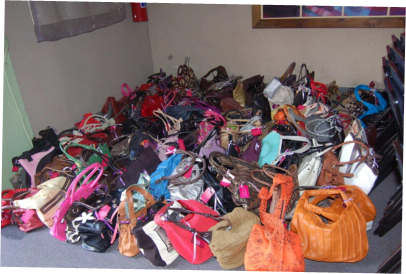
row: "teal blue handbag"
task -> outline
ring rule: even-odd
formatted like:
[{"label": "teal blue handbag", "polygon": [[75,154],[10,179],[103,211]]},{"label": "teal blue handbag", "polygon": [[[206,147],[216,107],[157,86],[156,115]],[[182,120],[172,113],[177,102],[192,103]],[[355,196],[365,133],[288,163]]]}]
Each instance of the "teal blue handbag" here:
[{"label": "teal blue handbag", "polygon": [[[381,94],[374,89],[366,85],[359,85],[354,89],[354,94],[357,100],[363,104],[368,110],[357,118],[361,121],[362,126],[365,128],[367,127],[363,121],[362,122],[362,118],[368,115],[375,114],[384,111],[388,105],[387,101],[383,98]],[[358,90],[360,89],[363,90],[367,90],[373,92],[378,101],[378,105],[372,104],[362,100],[360,97]]]},{"label": "teal blue handbag", "polygon": [[[289,155],[297,153],[301,153],[305,152],[310,149],[311,145],[311,141],[305,137],[299,136],[282,136],[275,131],[271,131],[262,141],[261,146],[261,151],[259,157],[258,163],[260,167],[266,164],[276,165],[276,163],[280,161],[283,156]],[[306,145],[299,149],[292,151],[281,152],[282,144],[282,140],[291,140],[295,141],[306,142]]]}]

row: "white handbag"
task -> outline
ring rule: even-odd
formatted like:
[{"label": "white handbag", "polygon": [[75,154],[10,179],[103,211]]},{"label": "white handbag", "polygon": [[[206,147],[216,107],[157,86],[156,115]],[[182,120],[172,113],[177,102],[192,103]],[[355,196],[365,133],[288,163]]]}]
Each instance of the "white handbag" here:
[{"label": "white handbag", "polygon": [[14,201],[14,205],[17,207],[27,209],[35,209],[39,218],[47,227],[52,228],[54,221],[53,217],[58,209],[60,204],[65,200],[66,191],[70,185],[72,181],[70,178],[64,176],[60,176],[49,180],[37,186],[38,189],[42,189],[38,193],[28,198]]},{"label": "white handbag", "polygon": [[[298,167],[298,182],[299,186],[315,186],[318,178],[320,174],[322,166],[322,156],[328,151],[333,148],[328,148],[320,152],[316,152],[304,157],[301,161]],[[313,138],[313,146],[317,148],[318,144],[317,141]],[[302,195],[305,190],[300,191],[300,196]]]},{"label": "white handbag", "polygon": [[178,258],[179,255],[170,242],[166,233],[164,229],[159,226],[153,220],[143,226],[134,229],[138,230],[136,238],[137,238],[137,241],[142,241],[141,244],[142,247],[146,246],[149,248],[146,250],[143,248],[139,247],[140,252],[155,266],[165,266],[169,265]]},{"label": "white handbag", "polygon": [[[339,166],[339,171],[343,173],[347,173],[353,174],[353,177],[344,177],[344,181],[346,185],[355,185],[360,188],[368,195],[374,186],[376,180],[378,176],[378,167],[377,163],[382,159],[382,156],[375,153],[373,149],[369,146],[365,144],[366,147],[368,147],[368,151],[362,146],[355,143],[351,143],[346,145],[341,148],[340,157],[340,162],[345,162],[357,160],[366,155],[369,154],[365,160],[356,163],[345,165]],[[360,140],[355,138],[353,134],[349,133],[343,142],[356,141],[363,142]]]}]

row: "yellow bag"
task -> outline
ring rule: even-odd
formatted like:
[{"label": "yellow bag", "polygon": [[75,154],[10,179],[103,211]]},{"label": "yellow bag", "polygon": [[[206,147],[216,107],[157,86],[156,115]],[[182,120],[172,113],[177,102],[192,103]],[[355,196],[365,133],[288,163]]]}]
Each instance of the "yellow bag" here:
[{"label": "yellow bag", "polygon": [[240,80],[238,80],[236,87],[233,91],[233,99],[239,103],[242,107],[245,107],[246,102],[245,101],[245,93],[243,87],[243,86]]}]

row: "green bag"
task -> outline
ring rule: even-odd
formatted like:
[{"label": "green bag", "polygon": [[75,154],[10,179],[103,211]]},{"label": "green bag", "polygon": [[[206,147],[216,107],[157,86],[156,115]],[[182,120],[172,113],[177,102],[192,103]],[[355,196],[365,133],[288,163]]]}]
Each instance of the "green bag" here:
[{"label": "green bag", "polygon": [[[73,157],[66,152],[69,147],[80,147],[84,148],[88,150],[96,151],[104,155],[109,159],[111,156],[111,152],[107,144],[102,144],[104,145],[99,144],[98,148],[93,148],[95,147],[85,145],[65,140],[60,142],[60,150],[64,153],[66,157],[74,162],[77,168],[75,172],[76,175],[80,174],[83,170],[92,164],[97,162],[101,164],[105,171],[108,166],[108,162],[104,161],[100,155],[94,153],[90,157],[86,162],[80,155],[78,159]],[[82,178],[79,183],[79,185],[83,183],[84,178]],[[61,145],[65,143],[69,143],[64,147]],[[95,176],[90,179],[95,179],[96,175]]]}]

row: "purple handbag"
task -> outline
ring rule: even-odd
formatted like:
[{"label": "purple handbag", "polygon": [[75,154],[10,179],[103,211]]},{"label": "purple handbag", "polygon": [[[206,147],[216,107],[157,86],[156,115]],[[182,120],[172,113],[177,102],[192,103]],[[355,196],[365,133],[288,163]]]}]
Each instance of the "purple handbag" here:
[{"label": "purple handbag", "polygon": [[193,102],[192,100],[192,105],[197,108],[204,110],[204,111],[211,110],[219,114],[221,114],[221,111],[217,108],[214,106],[208,104],[200,100],[194,100]]},{"label": "purple handbag", "polygon": [[202,146],[199,152],[199,156],[201,157],[206,156],[204,157],[209,158],[210,154],[215,151],[223,153],[225,153],[225,149],[220,145],[220,141],[217,135],[215,135],[205,143],[206,144]]},{"label": "purple handbag", "polygon": [[259,160],[259,156],[261,151],[261,140],[259,140],[257,136],[255,136],[250,143],[247,149],[242,153],[241,154],[239,158],[247,162],[256,162]]}]

